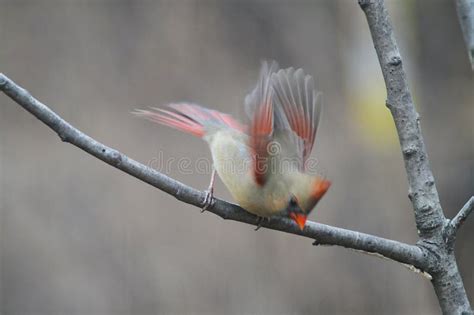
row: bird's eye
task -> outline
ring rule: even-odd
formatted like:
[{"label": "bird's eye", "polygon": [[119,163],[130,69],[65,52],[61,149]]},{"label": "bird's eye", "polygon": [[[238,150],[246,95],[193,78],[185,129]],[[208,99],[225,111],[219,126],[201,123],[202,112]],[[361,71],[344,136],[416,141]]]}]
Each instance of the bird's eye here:
[{"label": "bird's eye", "polygon": [[298,202],[297,204],[297,200],[295,196],[292,196],[289,201],[289,205],[292,206],[297,206]]}]

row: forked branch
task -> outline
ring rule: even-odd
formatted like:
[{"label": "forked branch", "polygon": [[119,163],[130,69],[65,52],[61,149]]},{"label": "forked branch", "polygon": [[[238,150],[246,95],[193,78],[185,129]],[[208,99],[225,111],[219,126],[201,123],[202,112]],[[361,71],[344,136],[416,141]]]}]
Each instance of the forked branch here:
[{"label": "forked branch", "polygon": [[[16,84],[6,76],[0,73],[0,89],[13,100],[55,131],[63,141],[68,142],[74,145],[99,159],[175,197],[179,200],[202,208],[206,194],[190,187],[134,160],[116,150],[106,146],[83,133],[67,122],[45,105],[37,100],[27,91]],[[272,218],[267,222],[262,222],[261,226],[271,229],[302,236],[315,240],[320,244],[336,245],[372,253],[376,253],[396,261],[414,266],[419,269],[424,270],[424,261],[423,250],[416,246],[407,244],[371,235],[318,223],[308,221],[302,232],[293,222],[285,218]],[[254,225],[258,225],[258,218],[235,205],[216,198],[216,202],[207,210],[225,219],[242,222]]]},{"label": "forked branch", "polygon": [[413,205],[415,220],[420,238],[418,244],[436,257],[434,261],[428,263],[434,289],[437,295],[443,314],[471,314],[472,312],[457,265],[453,252],[454,236],[447,240],[445,235],[454,233],[470,210],[462,211],[452,222],[452,227],[445,217],[440,202],[434,179],[429,163],[428,157],[421,132],[419,115],[416,111],[409,87],[401,56],[395,38],[391,21],[383,0],[359,0],[359,5],[365,13],[381,68],[387,91],[386,105],[390,110],[394,120],[400,143],[405,164],[409,187],[409,197]]},{"label": "forked branch", "polygon": [[474,209],[474,197],[473,195],[452,220],[450,220],[445,229],[445,241],[452,247],[453,247],[457,232],[468,217]]}]

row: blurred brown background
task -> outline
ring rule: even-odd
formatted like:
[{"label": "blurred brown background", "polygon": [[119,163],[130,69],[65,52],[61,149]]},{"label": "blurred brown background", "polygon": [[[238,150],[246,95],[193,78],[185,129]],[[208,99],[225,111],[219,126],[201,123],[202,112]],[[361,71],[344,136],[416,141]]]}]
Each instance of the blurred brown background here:
[{"label": "blurred brown background", "polygon": [[[134,118],[129,112],[135,108],[161,105],[171,101],[189,100],[236,115],[240,113],[243,100],[256,81],[261,60],[274,57],[283,67],[296,66],[313,75],[324,94],[324,115],[315,150],[322,171],[334,184],[310,219],[411,243],[416,240],[416,231],[407,192],[407,182],[396,134],[385,100],[384,85],[365,19],[355,0],[323,1],[98,1],[86,0],[12,1],[0,0],[0,71],[12,78],[82,131],[146,164],[163,152],[163,158],[209,158],[208,149],[202,140]],[[313,247],[310,240],[263,229],[255,233],[250,225],[224,221],[213,214],[205,214],[105,164],[70,145],[63,144],[53,132],[2,94],[0,98],[0,284],[0,314],[383,314],[431,314],[441,312],[429,281],[396,263],[335,247]],[[447,215],[452,217],[474,191],[474,149],[473,144],[474,98],[473,79],[452,0],[397,1],[388,1],[400,48],[408,72],[438,188]],[[472,303],[474,294],[474,220],[468,220],[459,235],[456,249],[464,282]],[[174,163],[168,174],[196,188],[207,188],[209,175],[183,174]],[[218,181],[217,196],[231,199],[224,186]]]}]

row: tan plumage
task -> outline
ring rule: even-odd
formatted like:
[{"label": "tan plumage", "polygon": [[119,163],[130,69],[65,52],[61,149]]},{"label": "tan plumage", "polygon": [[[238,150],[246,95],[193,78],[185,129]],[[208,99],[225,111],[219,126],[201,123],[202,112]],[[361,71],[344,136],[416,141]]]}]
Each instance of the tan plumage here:
[{"label": "tan plumage", "polygon": [[295,70],[291,68],[280,70],[275,62],[270,63],[264,62],[260,73],[260,77],[256,87],[245,99],[245,105],[248,116],[248,127],[241,124],[228,115],[193,104],[170,104],[171,111],[158,109],[154,111],[138,110],[134,113],[156,122],[202,137],[209,144],[215,169],[235,200],[246,210],[261,217],[267,217],[280,214],[290,216],[302,229],[307,216],[330,186],[330,182],[318,176],[305,174],[305,165],[313,146],[321,110],[320,97],[315,91],[313,79],[309,75],[305,75],[302,69]]}]

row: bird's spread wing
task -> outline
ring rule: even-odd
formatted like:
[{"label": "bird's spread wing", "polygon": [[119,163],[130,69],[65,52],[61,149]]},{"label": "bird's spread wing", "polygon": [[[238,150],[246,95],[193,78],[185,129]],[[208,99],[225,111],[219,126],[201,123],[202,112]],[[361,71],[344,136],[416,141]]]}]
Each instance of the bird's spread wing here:
[{"label": "bird's spread wing", "polygon": [[266,176],[268,169],[268,146],[272,140],[274,128],[274,107],[272,97],[272,84],[271,79],[272,75],[278,68],[277,62],[264,62],[261,69],[258,83],[254,90],[245,98],[245,109],[250,121],[249,136],[249,145],[253,152],[254,159],[253,164],[254,174],[256,182],[260,185],[264,185],[266,180]]},{"label": "bird's spread wing", "polygon": [[288,125],[296,136],[291,138],[298,152],[302,157],[301,169],[303,169],[306,161],[310,155],[314,144],[316,133],[320,118],[321,110],[321,93],[317,93],[314,86],[314,80],[310,75],[306,75],[302,69],[297,69],[289,68],[287,69],[282,69],[272,74],[273,105],[275,116],[275,122],[280,122],[281,126],[278,128],[285,129]]},{"label": "bird's spread wing", "polygon": [[[254,89],[245,99],[245,110],[250,121],[249,136],[249,145],[254,153],[254,171],[256,182],[260,185],[264,185],[270,168],[276,168],[269,163],[277,163],[279,168],[284,162],[288,165],[295,165],[300,171],[304,170],[306,161],[311,153],[314,143],[321,112],[321,94],[315,90],[314,80],[310,75],[306,75],[302,69],[289,68],[285,69],[278,69],[277,62],[263,62],[258,83]],[[269,159],[273,149],[272,144],[277,144],[279,150],[277,159]]]}]

